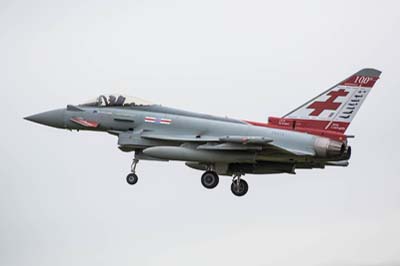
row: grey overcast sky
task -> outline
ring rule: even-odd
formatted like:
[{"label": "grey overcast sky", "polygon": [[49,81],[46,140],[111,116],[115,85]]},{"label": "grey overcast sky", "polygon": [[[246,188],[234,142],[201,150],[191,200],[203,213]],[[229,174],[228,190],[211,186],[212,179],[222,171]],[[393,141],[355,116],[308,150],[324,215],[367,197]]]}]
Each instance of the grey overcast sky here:
[{"label": "grey overcast sky", "polygon": [[[340,0],[324,1],[150,0],[130,1],[68,0],[1,0],[0,5],[0,76],[1,103],[0,160],[0,266],[103,265],[213,265],[400,266],[400,174],[399,152],[400,28],[399,1]],[[135,188],[124,183],[133,154],[122,153],[117,148],[117,139],[111,135],[58,130],[30,123],[21,118],[27,115],[79,103],[105,92],[123,92],[168,106],[207,113],[266,122],[268,115],[282,115],[332,85],[364,67],[375,67],[384,72],[347,133],[357,135],[351,142],[354,152],[350,167],[308,171],[298,171],[297,175],[246,176],[251,188],[247,197],[239,199],[230,194],[230,179],[223,179],[216,191],[206,191],[200,184],[200,173],[189,169],[182,163],[141,162],[139,166],[140,182]]]}]

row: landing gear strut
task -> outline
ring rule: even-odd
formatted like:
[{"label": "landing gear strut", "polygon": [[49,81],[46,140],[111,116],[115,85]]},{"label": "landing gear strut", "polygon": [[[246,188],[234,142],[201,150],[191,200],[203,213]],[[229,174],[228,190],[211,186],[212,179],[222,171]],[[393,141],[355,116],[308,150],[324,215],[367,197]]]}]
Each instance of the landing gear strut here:
[{"label": "landing gear strut", "polygon": [[236,196],[241,197],[247,194],[249,188],[247,183],[245,180],[241,179],[241,175],[239,174],[233,177],[231,188],[232,193]]},{"label": "landing gear strut", "polygon": [[136,174],[136,167],[139,161],[140,160],[134,159],[131,166],[131,173],[127,175],[126,179],[128,184],[131,185],[135,185],[138,181],[138,176]]},{"label": "landing gear strut", "polygon": [[219,177],[217,173],[213,171],[206,171],[202,176],[201,181],[203,186],[208,189],[214,189],[219,183]]}]

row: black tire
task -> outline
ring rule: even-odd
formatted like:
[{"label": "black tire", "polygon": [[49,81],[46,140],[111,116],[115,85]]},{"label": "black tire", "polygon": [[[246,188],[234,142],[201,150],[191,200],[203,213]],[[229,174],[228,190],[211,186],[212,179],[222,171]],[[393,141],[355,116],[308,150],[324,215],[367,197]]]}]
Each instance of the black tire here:
[{"label": "black tire", "polygon": [[219,182],[219,177],[217,173],[212,171],[208,171],[204,173],[201,178],[201,182],[204,187],[208,189],[213,189],[218,186]]},{"label": "black tire", "polygon": [[132,173],[128,174],[128,175],[126,179],[128,184],[131,185],[135,185],[138,181],[138,176],[136,175],[137,174]]},{"label": "black tire", "polygon": [[241,179],[239,184],[237,184],[237,181],[234,181],[231,186],[231,190],[234,195],[240,197],[241,197],[247,194],[248,190],[249,189],[248,184],[245,180]]}]

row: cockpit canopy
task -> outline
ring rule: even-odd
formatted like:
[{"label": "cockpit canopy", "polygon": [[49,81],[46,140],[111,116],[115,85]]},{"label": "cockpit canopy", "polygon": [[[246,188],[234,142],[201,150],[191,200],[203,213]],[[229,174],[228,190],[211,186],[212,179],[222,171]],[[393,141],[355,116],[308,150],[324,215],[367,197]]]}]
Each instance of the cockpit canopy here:
[{"label": "cockpit canopy", "polygon": [[95,99],[88,101],[85,103],[81,104],[81,106],[105,107],[122,106],[147,106],[154,105],[154,104],[150,102],[136,97],[132,97],[124,95],[116,94],[112,94],[110,95],[101,95]]}]

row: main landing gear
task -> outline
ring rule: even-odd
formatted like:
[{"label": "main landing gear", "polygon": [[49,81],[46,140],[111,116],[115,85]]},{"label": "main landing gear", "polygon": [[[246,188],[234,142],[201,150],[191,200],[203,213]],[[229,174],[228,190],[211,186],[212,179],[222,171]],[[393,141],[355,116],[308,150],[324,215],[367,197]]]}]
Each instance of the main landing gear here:
[{"label": "main landing gear", "polygon": [[139,161],[140,160],[134,159],[131,166],[131,173],[127,175],[127,177],[126,179],[128,184],[131,185],[135,185],[138,181],[138,176],[136,174],[136,167]]},{"label": "main landing gear", "polygon": [[[235,174],[232,182],[231,189],[232,193],[236,196],[241,197],[247,194],[248,190],[248,185],[246,181],[242,179],[240,174]],[[209,170],[202,175],[201,180],[202,185],[207,189],[213,189],[217,187],[219,183],[219,177],[218,175],[215,171]]]},{"label": "main landing gear", "polygon": [[217,173],[213,171],[207,171],[202,175],[201,180],[201,182],[204,187],[208,189],[214,189],[219,183],[219,177]]},{"label": "main landing gear", "polygon": [[235,175],[232,182],[231,189],[232,193],[236,196],[241,197],[247,194],[248,190],[249,189],[248,184],[245,180],[241,179],[241,175]]},{"label": "main landing gear", "polygon": [[[242,174],[234,174],[233,179],[231,186],[231,192],[236,196],[241,197],[247,194],[249,188],[247,182],[241,178]],[[208,170],[202,175],[201,180],[202,185],[207,189],[211,190],[217,187],[219,183],[219,177],[217,173],[212,169]],[[136,167],[140,160],[134,159],[131,166],[131,173],[127,174],[126,180],[129,185],[136,185],[138,181],[138,177],[136,174]]]}]

